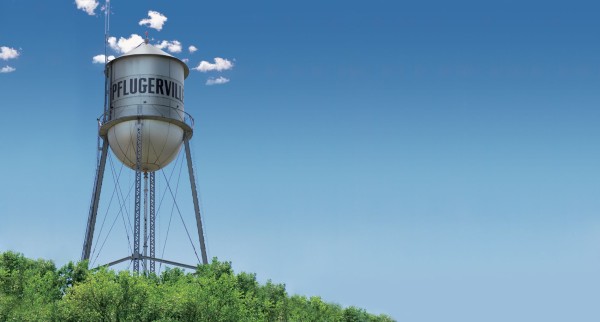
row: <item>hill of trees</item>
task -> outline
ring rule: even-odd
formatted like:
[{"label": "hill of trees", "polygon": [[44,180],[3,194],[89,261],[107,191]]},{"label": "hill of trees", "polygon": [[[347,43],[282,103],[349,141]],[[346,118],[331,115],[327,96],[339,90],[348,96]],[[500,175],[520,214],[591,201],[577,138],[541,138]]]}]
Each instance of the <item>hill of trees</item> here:
[{"label": "hill of trees", "polygon": [[336,304],[326,303],[319,297],[307,297],[296,295],[288,295],[283,284],[275,284],[269,281],[264,286],[257,282],[255,274],[243,273],[234,274],[230,262],[220,262],[215,259],[209,265],[200,265],[194,274],[177,269],[169,269],[158,275],[135,275],[127,271],[117,272],[103,268],[94,270],[88,269],[87,262],[69,263],[58,269],[52,261],[27,259],[20,253],[5,252],[0,254],[0,321],[328,321],[394,321],[389,316],[368,314],[365,310],[354,307],[343,308]]}]

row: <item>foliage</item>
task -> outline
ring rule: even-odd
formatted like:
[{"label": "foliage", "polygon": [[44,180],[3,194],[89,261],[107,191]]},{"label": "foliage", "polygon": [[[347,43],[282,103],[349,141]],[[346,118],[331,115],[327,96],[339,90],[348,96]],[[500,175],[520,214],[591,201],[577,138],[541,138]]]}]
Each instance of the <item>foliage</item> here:
[{"label": "foliage", "polygon": [[56,313],[57,304],[61,297],[59,277],[55,266],[51,261],[39,260],[35,261],[24,257],[24,255],[10,252],[0,254],[0,321],[46,321],[52,319]]},{"label": "foliage", "polygon": [[209,265],[199,265],[195,273],[186,273],[179,269],[167,269],[159,275],[138,275],[125,271],[117,272],[104,268],[89,270],[87,262],[69,263],[59,269],[50,261],[29,259],[18,253],[6,252],[0,254],[0,321],[295,321],[346,321],[350,322],[393,321],[390,317],[383,315],[377,316],[355,307],[343,308],[336,304],[325,303],[320,297],[288,296],[284,284],[276,284],[270,281],[262,285],[256,280],[256,274],[243,273],[235,274],[229,262],[220,262],[215,259]]}]

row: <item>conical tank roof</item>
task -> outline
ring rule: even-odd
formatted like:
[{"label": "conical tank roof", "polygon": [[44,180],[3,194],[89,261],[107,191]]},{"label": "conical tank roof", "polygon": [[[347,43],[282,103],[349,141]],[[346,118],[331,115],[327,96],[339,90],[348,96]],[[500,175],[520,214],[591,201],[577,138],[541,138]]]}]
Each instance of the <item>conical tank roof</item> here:
[{"label": "conical tank roof", "polygon": [[140,55],[144,55],[165,56],[171,58],[179,62],[184,68],[184,76],[186,79],[189,74],[189,67],[182,61],[177,58],[150,44],[145,42],[143,42],[133,49],[126,53],[110,61],[109,64],[115,61],[125,57]]}]

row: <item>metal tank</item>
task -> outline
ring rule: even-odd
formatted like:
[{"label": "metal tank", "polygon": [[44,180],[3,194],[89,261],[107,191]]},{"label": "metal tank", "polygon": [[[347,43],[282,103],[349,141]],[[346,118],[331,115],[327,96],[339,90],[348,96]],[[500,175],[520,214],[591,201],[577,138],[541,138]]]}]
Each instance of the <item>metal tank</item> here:
[{"label": "metal tank", "polygon": [[[192,134],[193,120],[184,110],[184,79],[189,75],[189,68],[180,60],[151,45],[146,41],[134,49],[109,62],[106,67],[109,107],[100,119],[100,136],[108,138],[109,145],[115,156],[129,168],[136,170],[136,150],[141,147],[140,171],[153,172],[166,166],[177,156],[186,135],[189,139]],[[138,130],[140,134],[141,146],[138,144]]]}]

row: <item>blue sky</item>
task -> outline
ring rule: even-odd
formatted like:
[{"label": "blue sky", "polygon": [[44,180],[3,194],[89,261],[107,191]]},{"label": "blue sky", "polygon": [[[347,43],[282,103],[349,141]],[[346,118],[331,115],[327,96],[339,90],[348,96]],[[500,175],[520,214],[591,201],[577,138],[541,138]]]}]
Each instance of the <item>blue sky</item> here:
[{"label": "blue sky", "polygon": [[[186,110],[196,118],[195,134],[191,142],[203,210],[209,256],[231,261],[237,271],[257,272],[258,279],[286,283],[288,291],[391,315],[400,321],[599,321],[597,301],[600,284],[600,151],[597,144],[600,139],[600,54],[598,4],[592,1],[424,1],[416,2],[394,1],[112,1],[111,34],[117,40],[148,31],[153,44],[180,42],[181,52],[172,53],[193,68],[221,57],[234,65],[224,71],[192,71],[186,81]],[[0,68],[10,66],[0,76],[3,115],[0,119],[0,251],[15,250],[31,257],[49,258],[61,265],[80,256],[95,168],[96,118],[102,113],[102,64],[92,64],[93,57],[104,52],[104,18],[99,5],[91,16],[70,1],[2,0],[0,10]],[[172,258],[187,262],[195,260],[181,224],[175,219],[167,250]],[[98,262],[124,257],[127,251],[118,223]],[[138,24],[152,9],[167,18],[160,31]],[[193,212],[183,174],[179,200],[185,218]],[[115,186],[108,171],[101,207],[106,207]],[[160,218],[159,236],[163,238],[171,207]],[[177,178],[180,163],[175,162],[164,172]],[[229,82],[208,86],[206,81],[222,78]],[[123,170],[124,187],[132,175]]]}]

